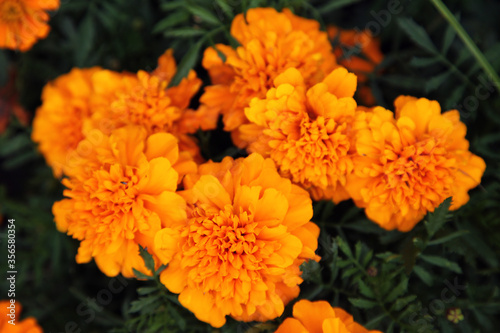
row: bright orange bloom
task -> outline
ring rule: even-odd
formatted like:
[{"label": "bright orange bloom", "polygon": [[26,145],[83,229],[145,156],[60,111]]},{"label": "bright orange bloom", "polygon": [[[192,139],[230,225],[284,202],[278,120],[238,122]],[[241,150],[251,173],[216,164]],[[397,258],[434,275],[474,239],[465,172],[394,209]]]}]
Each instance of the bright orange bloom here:
[{"label": "bright orange bloom", "polygon": [[284,322],[278,328],[275,333],[381,333],[380,331],[372,330],[368,330],[354,321],[352,316],[342,309],[337,307],[333,309],[330,304],[325,301],[321,301],[311,302],[307,300],[300,300],[293,306],[293,318],[286,318]]},{"label": "bright orange bloom", "polygon": [[42,1],[24,0],[0,0],[0,48],[7,48],[15,50],[26,51],[30,49],[38,39],[43,39],[48,35],[50,28],[47,23],[49,19],[48,10],[55,10],[59,8],[60,4],[60,0],[46,0]]},{"label": "bright orange bloom", "polygon": [[[22,310],[22,306],[19,302],[11,303],[10,300],[0,300],[0,333],[42,333],[43,331],[37,322],[35,318],[31,317],[21,320],[19,319]],[[12,322],[16,324],[14,325],[8,322],[14,319],[16,319]],[[14,305],[15,309],[8,309]],[[14,318],[9,315],[15,314]]]},{"label": "bright orange bloom", "polygon": [[[334,26],[329,26],[327,30],[330,39],[334,40],[338,40],[338,45],[334,48],[334,52],[340,64],[357,75],[359,85],[357,94],[365,105],[375,105],[375,99],[371,91],[370,87],[366,84],[368,80],[368,75],[374,71],[376,66],[380,64],[384,57],[380,49],[380,39],[374,38],[369,30],[361,31],[340,29]],[[353,55],[361,53],[361,56]]]},{"label": "bright orange bloom", "polygon": [[353,158],[355,170],[348,178],[346,188],[358,206],[365,208],[367,216],[384,228],[390,230],[397,228],[401,231],[409,231],[422,219],[427,212],[431,212],[448,197],[453,197],[450,209],[454,210],[465,204],[469,199],[467,192],[478,185],[486,167],[483,160],[469,151],[469,142],[465,139],[466,127],[459,119],[459,112],[455,110],[442,113],[438,102],[425,99],[406,96],[400,96],[395,100],[396,114],[381,107],[374,108],[372,112],[359,113],[356,122],[356,144],[357,156]]},{"label": "bright orange bloom", "polygon": [[61,76],[44,88],[42,95],[42,105],[38,110],[34,121],[32,139],[39,144],[39,148],[57,177],[61,176],[66,166],[77,152],[74,151],[85,135],[96,129],[108,135],[116,128],[131,124],[144,126],[149,133],[168,132],[178,137],[181,150],[189,151],[195,158],[201,159],[195,139],[188,135],[194,133],[199,128],[205,129],[215,127],[217,116],[195,111],[188,108],[191,98],[199,89],[201,81],[193,70],[178,86],[166,88],[176,71],[176,66],[171,49],[159,58],[157,69],[151,73],[140,71],[136,74],[122,73],[97,68],[87,69],[73,69],[69,74]]},{"label": "bright orange bloom", "polygon": [[205,52],[202,64],[208,70],[212,80],[213,86],[209,86],[200,100],[202,104],[201,110],[215,110],[223,114],[224,130],[232,132],[233,140],[237,146],[243,147],[247,144],[239,138],[238,127],[247,122],[244,109],[254,97],[263,98],[277,76],[288,68],[298,68],[307,84],[313,84],[321,81],[337,65],[326,33],[319,30],[319,22],[298,17],[285,8],[281,14],[272,8],[255,8],[247,11],[246,16],[240,14],[235,17],[231,27],[231,35],[242,45],[235,50],[225,45],[217,44],[216,48],[227,58],[223,61],[214,48],[208,48]]},{"label": "bright orange bloom", "polygon": [[351,159],[351,124],[354,119],[357,105],[352,97],[356,88],[356,77],[343,68],[336,69],[321,82],[311,87],[307,85],[299,71],[293,68],[287,70],[274,80],[274,87],[270,89],[264,99],[253,99],[245,113],[251,124],[241,126],[242,138],[250,143],[248,148],[249,152],[257,152],[275,161],[281,175],[290,179],[310,192],[314,200],[327,199],[337,202],[349,198],[343,187],[346,183],[346,175],[351,172],[354,166]]},{"label": "bright orange bloom", "polygon": [[178,293],[181,304],[193,312],[197,318],[219,328],[226,322],[225,316],[230,315],[240,321],[265,321],[280,316],[288,302],[299,295],[299,285],[302,281],[299,266],[307,259],[320,260],[315,254],[320,229],[310,221],[312,214],[312,203],[307,192],[279,175],[273,161],[255,153],[248,157],[235,160],[228,156],[220,163],[209,162],[199,167],[199,174],[186,176],[184,184],[186,190],[182,193],[188,203],[188,224],[183,227],[162,229],[155,237],[155,250],[164,264],[168,263],[168,267],[161,273],[161,281],[171,292]]},{"label": "bright orange bloom", "polygon": [[137,126],[127,126],[113,131],[109,137],[96,129],[79,144],[81,153],[72,161],[70,178],[63,179],[63,183],[68,189],[63,192],[67,199],[54,203],[53,210],[58,231],[65,232],[81,241],[76,259],[77,263],[85,263],[94,258],[99,268],[108,276],[115,276],[121,272],[125,277],[132,277],[134,268],[146,274],[149,274],[139,253],[139,244],[152,252],[154,235],[162,228],[186,224],[186,204],[183,198],[176,193],[179,177],[187,173],[196,172],[196,164],[185,157],[179,154],[177,140],[172,134],[159,133],[148,136],[144,128]]},{"label": "bright orange bloom", "polygon": [[92,76],[101,69],[95,67],[88,69],[73,69],[67,74],[61,76],[46,85],[42,92],[42,105],[38,108],[33,123],[32,140],[39,143],[39,150],[44,156],[48,165],[52,168],[55,177],[61,177],[64,168],[78,144],[84,137],[82,130],[84,121],[89,118],[91,113],[90,96],[96,93],[92,84]]}]

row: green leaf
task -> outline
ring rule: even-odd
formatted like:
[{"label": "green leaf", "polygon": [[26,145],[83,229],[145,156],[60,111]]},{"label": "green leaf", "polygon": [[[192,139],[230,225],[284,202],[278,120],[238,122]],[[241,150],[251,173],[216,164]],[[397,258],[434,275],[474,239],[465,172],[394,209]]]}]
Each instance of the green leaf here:
[{"label": "green leaf", "polygon": [[326,4],[318,8],[319,13],[323,15],[339,9],[345,6],[351,5],[361,1],[362,0],[332,0],[334,1],[330,1]]},{"label": "green leaf", "polygon": [[410,65],[417,68],[422,67],[427,67],[435,64],[439,62],[441,60],[437,57],[429,57],[423,58],[417,57],[413,57],[410,61]]},{"label": "green leaf", "polygon": [[438,53],[437,49],[428,35],[424,28],[423,28],[411,19],[407,18],[401,18],[397,20],[399,25],[410,38],[412,40],[418,45],[429,52],[433,54]]},{"label": "green leaf", "polygon": [[206,30],[201,29],[197,28],[192,28],[188,27],[190,28],[181,28],[164,32],[164,36],[168,37],[181,38],[185,38],[198,36],[206,34]]},{"label": "green leaf", "polygon": [[205,8],[204,8],[200,6],[186,5],[186,9],[191,12],[191,13],[210,25],[214,25],[216,26],[221,24],[220,20],[211,12]]},{"label": "green leaf", "polygon": [[75,51],[74,55],[75,67],[84,67],[88,65],[86,62],[94,44],[95,32],[95,24],[93,19],[91,15],[86,15],[83,20],[79,27],[78,34],[78,38],[74,41],[78,44],[73,46]]},{"label": "green leaf", "polygon": [[452,25],[448,25],[444,35],[443,43],[441,51],[441,53],[445,56],[448,51],[452,43],[455,38],[456,34],[455,30]]},{"label": "green leaf", "polygon": [[405,297],[397,299],[396,301],[391,308],[391,310],[398,311],[402,310],[402,309],[417,298],[417,296],[415,295],[410,295]]},{"label": "green leaf", "polygon": [[345,279],[358,272],[359,271],[357,267],[353,267],[348,269],[344,271],[343,271],[342,275],[342,279]]},{"label": "green leaf", "polygon": [[166,11],[170,11],[184,6],[185,5],[183,0],[179,1],[171,1],[171,0],[167,2],[162,4],[161,3],[161,8]]},{"label": "green leaf", "polygon": [[227,17],[231,19],[234,17],[233,10],[226,0],[215,0],[215,1],[217,4],[222,10],[226,15]]},{"label": "green leaf", "polygon": [[370,309],[378,305],[378,303],[373,301],[368,300],[359,298],[348,298],[349,302],[355,306],[355,307],[365,309]]},{"label": "green leaf", "polygon": [[386,296],[384,300],[387,302],[391,302],[395,300],[397,298],[405,293],[407,289],[408,285],[408,278],[405,276],[403,276],[401,281],[397,286],[393,288],[391,292]]},{"label": "green leaf", "polygon": [[135,275],[138,279],[151,280],[154,278],[150,276],[143,273],[139,271],[134,268],[133,267],[133,271]]},{"label": "green leaf", "polygon": [[147,268],[152,272],[156,271],[155,270],[155,262],[153,256],[144,248],[140,245],[139,246],[140,255],[143,259],[146,267]]},{"label": "green leaf", "polygon": [[442,244],[454,239],[457,238],[461,237],[469,233],[469,231],[467,230],[459,230],[441,238],[434,240],[430,241],[427,245],[430,246]]},{"label": "green leaf", "polygon": [[138,294],[143,296],[154,292],[159,290],[155,287],[142,287],[137,289]]},{"label": "green leaf", "polygon": [[447,71],[445,72],[440,74],[432,77],[431,79],[426,82],[425,87],[425,92],[428,93],[433,91],[440,87],[448,78],[452,72],[451,71]]},{"label": "green leaf", "polygon": [[183,22],[185,22],[189,19],[189,15],[187,12],[183,11],[179,11],[172,14],[160,21],[156,24],[152,32],[153,33],[157,33],[164,32],[169,28],[173,27]]},{"label": "green leaf", "polygon": [[337,237],[336,240],[337,243],[341,251],[345,254],[350,258],[353,258],[353,255],[351,250],[348,245],[341,237]]},{"label": "green leaf", "polygon": [[426,285],[431,286],[433,285],[433,278],[431,274],[426,270],[420,266],[415,265],[413,268],[413,271]]},{"label": "green leaf", "polygon": [[462,269],[457,264],[446,259],[438,256],[424,255],[420,255],[420,258],[430,264],[444,268],[448,269],[456,273],[460,274],[462,273]]},{"label": "green leaf", "polygon": [[361,294],[369,298],[375,298],[375,295],[373,291],[360,279],[358,282],[358,286]]},{"label": "green leaf", "polygon": [[197,61],[200,54],[200,50],[203,44],[204,40],[200,40],[200,41],[193,45],[191,47],[184,56],[177,69],[177,71],[169,85],[170,86],[177,86],[183,78],[187,76],[189,72],[195,65]]},{"label": "green leaf", "polygon": [[153,296],[141,298],[138,300],[132,301],[131,306],[131,308],[127,311],[130,313],[138,312],[148,305],[149,305],[157,301],[162,296],[158,295],[153,295]]},{"label": "green leaf", "polygon": [[446,199],[435,209],[433,213],[428,214],[425,222],[425,226],[430,237],[432,237],[437,231],[441,229],[446,222],[449,209],[451,202],[451,197]]},{"label": "green leaf", "polygon": [[361,257],[362,251],[362,246],[361,242],[358,241],[355,246],[355,260],[359,262]]}]

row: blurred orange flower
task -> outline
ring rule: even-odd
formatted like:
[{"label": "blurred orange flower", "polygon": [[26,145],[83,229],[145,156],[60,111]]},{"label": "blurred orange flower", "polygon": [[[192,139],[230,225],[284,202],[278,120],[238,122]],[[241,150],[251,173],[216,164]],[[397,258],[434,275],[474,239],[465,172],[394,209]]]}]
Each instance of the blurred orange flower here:
[{"label": "blurred orange flower", "polygon": [[282,324],[278,328],[275,333],[381,333],[380,331],[372,330],[368,330],[354,321],[352,316],[342,309],[337,307],[333,309],[330,304],[325,301],[321,301],[311,302],[307,300],[300,300],[293,306],[293,318],[286,318]]},{"label": "blurred orange flower", "polygon": [[314,200],[328,199],[338,202],[349,198],[343,187],[346,183],[346,175],[351,172],[354,166],[351,159],[352,151],[351,125],[354,119],[357,105],[352,97],[356,88],[356,76],[343,68],[339,68],[330,73],[324,80],[310,87],[297,69],[290,68],[274,80],[274,87],[270,89],[264,99],[253,99],[245,113],[251,124],[241,126],[242,138],[250,143],[247,151],[259,153],[274,160],[281,175],[288,178],[310,192]]},{"label": "blurred orange flower", "polygon": [[[0,300],[0,333],[42,333],[43,331],[41,327],[38,324],[36,319],[32,317],[27,318],[23,320],[19,319],[22,310],[22,306],[19,302],[11,303],[10,300]],[[15,325],[9,323],[13,318],[9,314],[15,314]],[[10,307],[16,307],[12,313]]]},{"label": "blurred orange flower", "polygon": [[58,230],[72,236],[81,241],[76,259],[77,263],[85,263],[94,258],[99,268],[108,276],[115,276],[121,272],[125,277],[134,277],[132,267],[144,273],[149,274],[139,253],[139,244],[152,250],[155,233],[162,228],[186,224],[186,204],[183,198],[176,193],[179,177],[187,173],[196,172],[196,164],[183,156],[179,155],[177,140],[172,134],[159,133],[148,136],[144,128],[137,126],[127,126],[113,131],[109,137],[97,130],[80,142],[79,147],[87,146],[73,162],[69,178],[63,179],[63,183],[68,189],[63,192],[67,199],[54,203],[53,210]]},{"label": "blurred orange flower", "polygon": [[356,147],[357,155],[353,159],[355,167],[353,173],[348,178],[346,188],[358,206],[365,208],[367,216],[384,228],[390,230],[397,228],[401,231],[409,231],[422,219],[427,212],[431,212],[448,197],[453,197],[450,209],[454,210],[465,204],[469,199],[467,192],[478,185],[486,167],[483,160],[469,151],[469,142],[465,139],[466,127],[459,119],[459,111],[453,110],[441,114],[441,108],[438,102],[407,96],[400,96],[395,100],[396,114],[381,107],[374,108],[372,112],[358,113],[356,121]]},{"label": "blurred orange flower", "polygon": [[[380,48],[380,40],[372,36],[370,30],[349,30],[343,29],[333,26],[329,26],[327,30],[329,38],[334,41],[337,40],[339,44],[333,49],[339,63],[350,71],[357,75],[359,85],[357,94],[365,105],[374,105],[376,101],[371,91],[371,88],[367,85],[368,79],[368,75],[374,71],[376,66],[380,64],[384,57]],[[359,56],[353,54],[360,54]]]},{"label": "blurred orange flower", "polygon": [[50,28],[48,24],[49,16],[47,11],[59,9],[60,1],[56,0],[33,1],[31,0],[0,0],[0,48],[7,48],[15,50],[26,51],[30,49],[38,39],[43,39],[48,35]]},{"label": "blurred orange flower", "polygon": [[[233,21],[231,28],[231,35],[242,45],[235,50],[226,45],[218,44],[215,48],[208,48],[205,52],[202,64],[209,72],[213,85],[206,88],[204,93],[200,100],[202,104],[200,110],[215,110],[223,114],[224,130],[232,132],[233,140],[237,146],[242,147],[247,145],[239,136],[238,127],[247,122],[244,109],[254,97],[263,98],[277,76],[289,68],[298,68],[307,84],[313,84],[321,81],[337,65],[326,33],[319,30],[319,23],[313,20],[304,19],[294,15],[289,9],[284,9],[281,14],[272,8],[255,8],[247,11],[246,16],[242,14],[237,15]],[[225,61],[219,57],[218,51],[224,55]]]},{"label": "blurred orange flower", "polygon": [[39,144],[39,148],[57,177],[61,177],[65,167],[77,153],[75,149],[84,136],[96,129],[108,135],[116,128],[131,124],[144,126],[148,133],[168,132],[177,136],[181,150],[189,152],[201,162],[196,140],[187,134],[195,133],[199,128],[215,127],[217,115],[212,116],[189,109],[190,100],[200,87],[201,81],[193,70],[178,86],[167,88],[167,87],[177,68],[171,50],[167,50],[159,59],[157,69],[151,73],[140,71],[135,75],[130,73],[119,73],[98,68],[84,69],[74,69],[68,74],[61,76],[45,86],[42,95],[42,105],[38,110],[34,121],[32,139]]},{"label": "blurred orange flower", "polygon": [[199,167],[198,174],[186,176],[184,183],[185,191],[181,192],[188,203],[188,224],[183,227],[171,227],[162,229],[155,237],[155,251],[164,264],[168,263],[168,267],[160,274],[161,282],[171,291],[179,294],[179,301],[199,318],[215,327],[222,327],[226,321],[225,316],[230,315],[240,321],[265,321],[280,316],[288,302],[299,295],[299,285],[302,281],[299,267],[306,259],[319,260],[315,253],[319,228],[310,221],[312,217],[312,204],[307,192],[279,175],[273,162],[257,154],[253,154],[248,157],[235,160],[228,156],[220,163],[209,162]]}]

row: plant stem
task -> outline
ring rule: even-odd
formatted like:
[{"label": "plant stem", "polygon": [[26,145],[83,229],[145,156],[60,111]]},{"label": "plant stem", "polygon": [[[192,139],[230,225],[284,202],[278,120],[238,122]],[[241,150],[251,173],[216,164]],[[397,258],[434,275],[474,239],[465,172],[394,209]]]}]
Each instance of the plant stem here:
[{"label": "plant stem", "polygon": [[498,91],[500,92],[500,78],[495,71],[483,54],[478,48],[471,38],[460,24],[455,17],[441,0],[430,0],[433,4],[454,29],[458,35],[462,40],[466,46],[476,59],[480,65],[493,81]]}]

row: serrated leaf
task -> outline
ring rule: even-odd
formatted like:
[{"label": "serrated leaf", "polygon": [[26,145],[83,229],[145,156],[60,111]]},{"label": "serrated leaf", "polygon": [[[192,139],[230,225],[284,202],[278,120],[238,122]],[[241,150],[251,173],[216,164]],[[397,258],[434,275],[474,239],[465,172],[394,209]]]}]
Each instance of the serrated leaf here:
[{"label": "serrated leaf", "polygon": [[140,255],[144,261],[146,268],[148,269],[152,272],[154,272],[155,268],[155,262],[153,256],[144,248],[140,245],[139,246],[139,251]]},{"label": "serrated leaf", "polygon": [[164,36],[168,37],[181,38],[185,38],[199,36],[206,34],[207,31],[202,29],[196,28],[181,28],[177,29],[164,32]]},{"label": "serrated leaf", "polygon": [[186,9],[194,15],[198,17],[203,21],[211,25],[220,25],[221,23],[217,17],[211,12],[205,8],[198,6],[190,5],[186,5]]},{"label": "serrated leaf", "polygon": [[365,309],[370,309],[378,305],[378,303],[373,301],[368,300],[359,298],[348,298],[349,302],[355,306],[355,307]]},{"label": "serrated leaf", "polygon": [[318,8],[319,13],[323,15],[339,9],[345,6],[351,5],[361,1],[362,0],[332,0],[334,1],[330,1],[326,4]]},{"label": "serrated leaf", "polygon": [[138,294],[143,296],[154,292],[159,290],[155,287],[141,287],[137,289],[137,292]]},{"label": "serrated leaf", "polygon": [[358,285],[360,293],[365,296],[369,298],[375,298],[375,295],[371,289],[360,279],[358,282]]},{"label": "serrated leaf", "polygon": [[158,295],[153,295],[153,296],[141,298],[138,300],[133,301],[132,300],[131,307],[128,311],[130,313],[138,312],[148,305],[149,305],[153,303],[158,300],[162,296]]},{"label": "serrated leaf", "polygon": [[430,237],[432,237],[437,231],[441,229],[446,222],[449,209],[451,202],[451,197],[446,199],[435,209],[433,213],[428,214],[425,222],[425,226]]},{"label": "serrated leaf", "polygon": [[425,29],[416,23],[412,19],[406,18],[401,18],[397,20],[399,25],[410,38],[412,40],[418,45],[429,52],[434,54],[438,53],[438,52],[435,46],[425,30]]},{"label": "serrated leaf", "polygon": [[228,18],[232,18],[234,17],[233,10],[229,4],[224,0],[215,0],[215,1],[217,4],[222,10]]},{"label": "serrated leaf", "polygon": [[183,78],[187,76],[190,70],[195,66],[197,61],[200,54],[200,50],[203,44],[203,39],[195,44],[191,46],[191,47],[184,56],[177,69],[177,71],[169,85],[170,86],[177,86]]},{"label": "serrated leaf", "polygon": [[455,38],[456,34],[455,30],[452,25],[448,25],[444,35],[442,47],[441,52],[444,55],[446,55],[452,43]]},{"label": "serrated leaf", "polygon": [[363,263],[362,261],[363,267],[366,267],[370,262],[373,257],[373,252],[374,254],[373,250],[370,250],[367,254],[363,259]]},{"label": "serrated leaf", "polygon": [[362,251],[362,246],[361,242],[358,241],[355,246],[355,257],[356,261],[358,261],[359,262],[361,257]]},{"label": "serrated leaf", "polygon": [[417,57],[413,57],[410,61],[410,65],[414,67],[420,68],[421,67],[427,67],[435,64],[439,62],[441,60],[437,57],[429,57],[423,58]]},{"label": "serrated leaf", "polygon": [[403,309],[406,306],[417,298],[417,296],[415,295],[410,295],[405,297],[397,299],[391,309],[395,311],[399,311]]},{"label": "serrated leaf", "polygon": [[408,283],[408,278],[405,276],[403,276],[401,282],[395,287],[392,290],[385,298],[384,301],[388,302],[392,302],[393,301],[397,298],[402,295],[407,291]]},{"label": "serrated leaf", "polygon": [[448,78],[452,72],[451,71],[447,71],[445,72],[440,74],[433,77],[426,82],[425,87],[425,92],[428,93],[433,91],[440,87]]},{"label": "serrated leaf", "polygon": [[359,271],[357,267],[353,267],[348,269],[344,271],[343,271],[342,275],[342,279],[345,279],[358,272]]},{"label": "serrated leaf", "polygon": [[459,230],[448,235],[435,240],[430,241],[427,245],[429,246],[442,244],[452,240],[463,236],[469,233],[469,231],[467,230]]},{"label": "serrated leaf", "polygon": [[420,258],[430,264],[433,265],[448,269],[456,273],[460,274],[462,273],[462,269],[457,264],[446,259],[438,256],[424,255],[420,255]]},{"label": "serrated leaf", "polygon": [[139,271],[134,268],[133,267],[133,271],[135,275],[138,279],[151,280],[154,278],[150,276],[143,273]]},{"label": "serrated leaf", "polygon": [[29,138],[28,136],[20,134],[20,135],[15,136],[8,139],[8,144],[3,144],[5,145],[0,146],[0,156],[2,157],[6,157],[14,153],[18,153],[24,149],[31,146],[33,143]]},{"label": "serrated leaf", "polygon": [[413,267],[413,271],[426,285],[431,286],[433,285],[433,278],[431,274],[426,270],[420,266],[416,265]]},{"label": "serrated leaf", "polygon": [[337,237],[336,240],[337,243],[342,252],[348,256],[349,258],[353,258],[353,255],[351,250],[348,245],[341,237]]},{"label": "serrated leaf", "polygon": [[188,13],[184,11],[180,11],[171,14],[162,20],[157,23],[153,29],[152,33],[156,33],[165,32],[166,29],[177,26],[180,23],[188,21],[189,17]]}]

